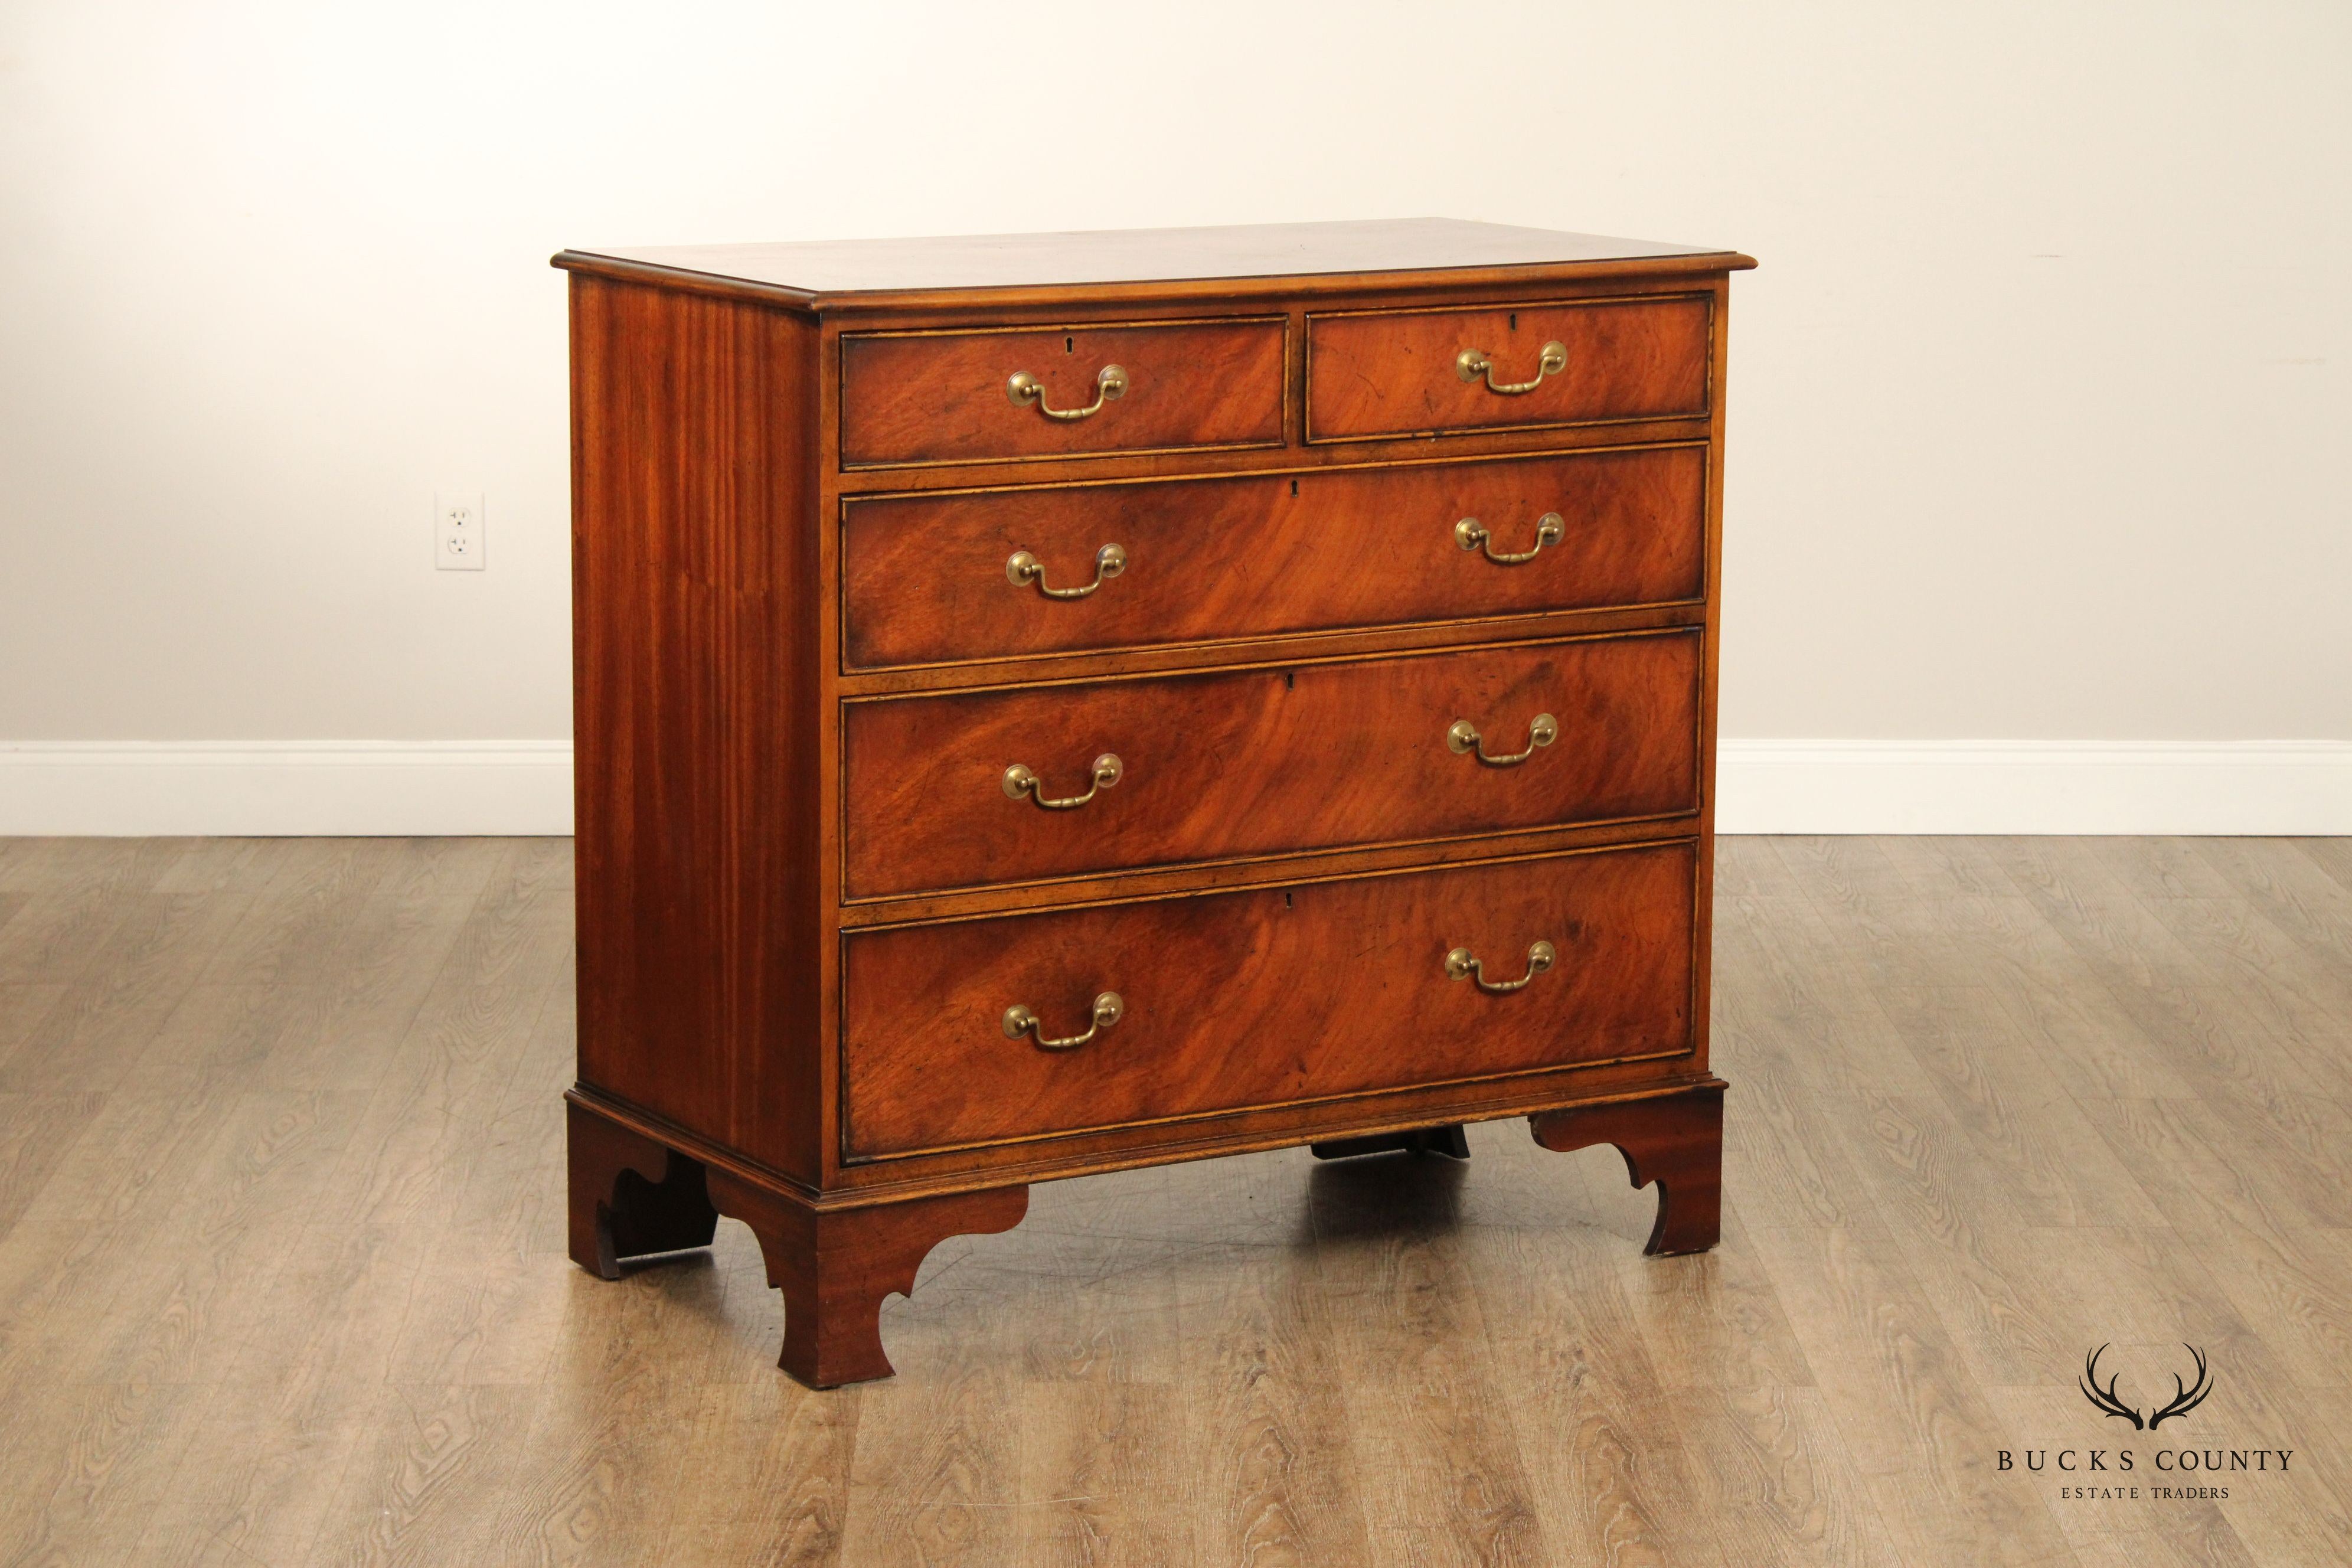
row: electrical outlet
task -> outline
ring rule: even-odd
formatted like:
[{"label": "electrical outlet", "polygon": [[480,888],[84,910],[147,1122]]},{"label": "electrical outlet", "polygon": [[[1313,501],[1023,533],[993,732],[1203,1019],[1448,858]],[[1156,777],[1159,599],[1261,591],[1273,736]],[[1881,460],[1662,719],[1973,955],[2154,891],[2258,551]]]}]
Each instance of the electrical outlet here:
[{"label": "electrical outlet", "polygon": [[483,497],[478,494],[452,494],[445,492],[436,496],[434,545],[436,568],[449,571],[478,571],[486,568]]}]

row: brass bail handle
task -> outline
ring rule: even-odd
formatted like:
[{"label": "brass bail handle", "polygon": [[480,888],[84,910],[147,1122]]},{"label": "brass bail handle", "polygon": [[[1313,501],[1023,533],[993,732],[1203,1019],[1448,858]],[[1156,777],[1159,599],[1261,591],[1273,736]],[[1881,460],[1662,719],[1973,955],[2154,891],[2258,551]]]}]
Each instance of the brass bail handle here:
[{"label": "brass bail handle", "polygon": [[1068,421],[1087,419],[1100,411],[1107,401],[1118,399],[1129,388],[1128,374],[1123,367],[1114,363],[1104,365],[1097,374],[1095,402],[1082,408],[1056,409],[1045,403],[1045,389],[1037,378],[1026,372],[1016,372],[1006,381],[1006,396],[1016,406],[1034,405],[1045,417]]},{"label": "brass bail handle", "polygon": [[1549,971],[1557,963],[1557,950],[1549,941],[1539,941],[1530,945],[1527,954],[1527,974],[1519,980],[1508,982],[1491,982],[1484,976],[1482,962],[1466,948],[1457,947],[1447,952],[1444,969],[1450,979],[1472,978],[1480,990],[1487,994],[1499,994],[1516,992],[1528,986],[1537,975]]},{"label": "brass bail handle", "polygon": [[1057,589],[1045,584],[1044,565],[1026,549],[1016,551],[1005,563],[1005,576],[1017,588],[1034,584],[1045,597],[1066,600],[1082,598],[1093,594],[1106,581],[1123,573],[1129,561],[1124,547],[1115,542],[1103,545],[1095,554],[1096,575],[1093,581],[1081,586]]},{"label": "brass bail handle", "polygon": [[1567,366],[1567,352],[1563,342],[1552,341],[1545,343],[1540,350],[1537,375],[1526,382],[1505,384],[1496,382],[1493,360],[1485,351],[1475,348],[1464,349],[1456,358],[1458,378],[1467,383],[1484,377],[1488,391],[1500,395],[1522,395],[1535,390],[1547,376],[1561,373]]},{"label": "brass bail handle", "polygon": [[1526,750],[1507,755],[1492,755],[1485,751],[1479,731],[1466,720],[1455,721],[1445,733],[1449,750],[1457,754],[1475,752],[1479,763],[1496,767],[1515,765],[1528,761],[1538,749],[1549,745],[1559,737],[1558,721],[1549,713],[1539,713],[1529,722],[1529,744]]},{"label": "brass bail handle", "polygon": [[1564,520],[1559,512],[1548,512],[1538,519],[1534,547],[1524,552],[1498,552],[1493,548],[1491,533],[1476,517],[1465,517],[1454,525],[1454,536],[1459,546],[1465,552],[1482,552],[1489,562],[1503,564],[1515,564],[1531,561],[1548,546],[1558,544],[1564,538]]},{"label": "brass bail handle", "polygon": [[1072,809],[1087,804],[1101,789],[1115,786],[1123,777],[1123,763],[1117,754],[1106,752],[1095,759],[1091,768],[1092,784],[1084,795],[1055,799],[1045,797],[1041,778],[1026,765],[1016,763],[1008,767],[1001,777],[1001,788],[1009,798],[1018,801],[1025,796],[1041,808],[1051,810]]},{"label": "brass bail handle", "polygon": [[1024,1033],[1030,1034],[1038,1048],[1057,1051],[1074,1049],[1093,1040],[1100,1030],[1118,1025],[1124,1014],[1124,1001],[1116,992],[1107,992],[1097,994],[1092,1004],[1090,1026],[1083,1034],[1057,1039],[1045,1037],[1042,1021],[1034,1011],[1024,1005],[1014,1005],[1007,1009],[1002,1018],[1002,1030],[1008,1038],[1019,1038]]}]

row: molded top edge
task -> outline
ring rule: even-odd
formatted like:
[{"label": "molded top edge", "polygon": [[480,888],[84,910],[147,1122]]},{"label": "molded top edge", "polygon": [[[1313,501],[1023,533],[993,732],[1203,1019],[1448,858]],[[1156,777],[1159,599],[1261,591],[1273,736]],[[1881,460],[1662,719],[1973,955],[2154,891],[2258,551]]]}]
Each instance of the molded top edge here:
[{"label": "molded top edge", "polygon": [[1721,256],[1725,270],[1754,266],[1749,258],[1719,247],[1613,237],[1451,219],[1419,219],[1097,231],[982,237],[604,248],[559,254],[553,265],[592,270],[607,262],[748,284],[761,291],[815,297],[964,289],[1033,289],[1282,278],[1305,275],[1555,267]]}]

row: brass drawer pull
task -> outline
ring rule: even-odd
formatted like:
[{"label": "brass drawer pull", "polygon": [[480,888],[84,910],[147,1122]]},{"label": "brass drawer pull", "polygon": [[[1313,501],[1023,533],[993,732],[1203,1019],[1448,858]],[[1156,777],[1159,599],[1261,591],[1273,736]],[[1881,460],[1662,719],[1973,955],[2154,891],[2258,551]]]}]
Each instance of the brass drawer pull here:
[{"label": "brass drawer pull", "polygon": [[[1531,944],[1527,955],[1528,972],[1524,977],[1515,982],[1492,982],[1484,977],[1482,963],[1466,948],[1454,948],[1446,954],[1444,962],[1445,973],[1450,979],[1472,978],[1482,992],[1496,994],[1511,993],[1526,988],[1535,977],[1554,966],[1558,956],[1554,945],[1546,940]],[[1012,1032],[1008,1014],[1007,1024],[1008,1033]]]},{"label": "brass drawer pull", "polygon": [[1100,411],[1107,401],[1119,398],[1128,388],[1128,373],[1116,363],[1104,365],[1096,376],[1097,395],[1093,403],[1082,408],[1058,410],[1045,405],[1044,385],[1027,372],[1017,372],[1009,378],[1005,387],[1008,398],[1016,406],[1034,404],[1040,413],[1052,419],[1069,421],[1087,419]]},{"label": "brass drawer pull", "polygon": [[1093,594],[1106,580],[1121,574],[1128,563],[1127,552],[1118,543],[1107,543],[1095,555],[1096,575],[1094,581],[1080,587],[1055,589],[1044,582],[1045,569],[1033,553],[1026,550],[1016,551],[1006,562],[1005,575],[1015,587],[1034,584],[1045,596],[1055,599],[1079,599]]},{"label": "brass drawer pull", "polygon": [[1041,780],[1029,767],[1016,763],[1005,769],[1001,783],[1004,795],[1016,801],[1027,796],[1039,807],[1051,810],[1073,809],[1089,802],[1100,789],[1116,785],[1123,776],[1123,763],[1116,754],[1107,752],[1095,759],[1091,768],[1092,784],[1084,795],[1059,799],[1045,798]]},{"label": "brass drawer pull", "polygon": [[1488,390],[1498,395],[1522,395],[1535,390],[1547,376],[1559,374],[1567,367],[1567,352],[1563,342],[1552,341],[1545,343],[1540,350],[1538,373],[1534,378],[1521,383],[1505,384],[1496,383],[1492,360],[1484,351],[1473,348],[1462,351],[1456,360],[1457,374],[1466,383],[1484,377]]},{"label": "brass drawer pull", "polygon": [[1559,512],[1548,512],[1538,519],[1534,547],[1523,552],[1496,552],[1492,547],[1492,535],[1475,517],[1465,517],[1454,526],[1454,537],[1464,552],[1483,551],[1486,559],[1496,563],[1515,564],[1533,560],[1546,546],[1559,543],[1564,536],[1564,521]]},{"label": "brass drawer pull", "polygon": [[1549,713],[1539,713],[1529,723],[1529,746],[1522,752],[1507,755],[1491,755],[1484,751],[1480,732],[1467,720],[1456,721],[1449,729],[1445,736],[1450,750],[1457,754],[1475,752],[1479,763],[1490,766],[1508,766],[1524,763],[1539,748],[1549,745],[1558,738],[1558,722]]},{"label": "brass drawer pull", "polygon": [[1024,1033],[1031,1034],[1038,1048],[1057,1051],[1076,1048],[1093,1040],[1100,1030],[1117,1025],[1123,1016],[1124,1001],[1116,992],[1104,992],[1093,1000],[1090,1026],[1082,1035],[1058,1039],[1048,1038],[1044,1036],[1042,1019],[1027,1005],[1016,1005],[1007,1009],[1002,1018],[1002,1028],[1006,1037],[1018,1039]]}]

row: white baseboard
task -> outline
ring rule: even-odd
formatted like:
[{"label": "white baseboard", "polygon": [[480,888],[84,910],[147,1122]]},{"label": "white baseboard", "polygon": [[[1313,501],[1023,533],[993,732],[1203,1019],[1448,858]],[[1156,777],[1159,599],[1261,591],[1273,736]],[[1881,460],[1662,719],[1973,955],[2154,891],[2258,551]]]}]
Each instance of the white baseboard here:
[{"label": "white baseboard", "polygon": [[406,836],[564,835],[572,831],[572,747],[568,740],[488,742],[0,742],[0,836]]},{"label": "white baseboard", "polygon": [[1719,742],[1717,830],[1726,834],[2179,835],[2326,836],[2352,834],[2352,742],[2325,741],[2179,742],[2003,741],[1725,741]]},{"label": "white baseboard", "polygon": [[[2352,742],[2152,742],[1936,741],[1916,742],[1724,740],[1718,765],[1718,828],[1725,833],[2352,835]],[[571,744],[560,741],[401,742],[0,742],[0,836],[562,835],[572,828]]]}]

